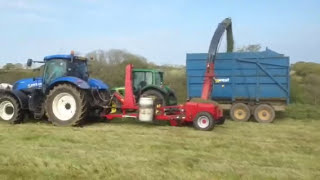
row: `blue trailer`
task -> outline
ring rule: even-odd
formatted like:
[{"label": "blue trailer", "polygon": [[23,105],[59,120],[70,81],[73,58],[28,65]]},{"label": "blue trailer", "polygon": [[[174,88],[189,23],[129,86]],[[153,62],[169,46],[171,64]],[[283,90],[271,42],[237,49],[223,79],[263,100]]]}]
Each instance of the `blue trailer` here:
[{"label": "blue trailer", "polygon": [[[289,102],[290,92],[290,66],[289,57],[283,55],[268,49],[261,52],[245,52],[223,53],[218,53],[215,62],[215,80],[212,97],[212,100],[217,101],[224,110],[230,110],[230,115],[233,120],[242,121],[248,121],[252,114],[258,122],[273,122],[275,115],[275,111],[284,111],[286,106]],[[187,79],[187,86],[188,96],[190,99],[200,97],[201,95],[204,78],[206,62],[208,54],[206,53],[192,53],[187,55],[186,61]]]}]

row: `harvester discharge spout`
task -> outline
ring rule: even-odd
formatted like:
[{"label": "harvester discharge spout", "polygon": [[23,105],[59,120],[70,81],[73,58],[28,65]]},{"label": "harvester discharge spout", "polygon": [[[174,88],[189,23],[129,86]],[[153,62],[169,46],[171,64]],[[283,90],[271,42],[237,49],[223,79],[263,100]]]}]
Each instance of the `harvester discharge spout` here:
[{"label": "harvester discharge spout", "polygon": [[233,51],[234,43],[232,29],[232,23],[230,18],[227,18],[221,22],[218,26],[213,36],[209,47],[208,56],[205,75],[203,88],[201,98],[204,100],[209,100],[211,97],[214,78],[214,62],[216,58],[217,53],[220,41],[225,31],[227,32],[227,52],[231,52]]}]

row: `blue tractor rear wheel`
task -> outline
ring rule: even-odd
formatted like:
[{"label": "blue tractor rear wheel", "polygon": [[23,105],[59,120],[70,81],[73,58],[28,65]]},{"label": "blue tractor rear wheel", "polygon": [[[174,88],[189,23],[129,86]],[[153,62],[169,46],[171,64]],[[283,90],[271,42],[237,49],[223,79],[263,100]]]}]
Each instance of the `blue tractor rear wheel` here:
[{"label": "blue tractor rear wheel", "polygon": [[48,120],[52,122],[54,125],[61,126],[75,126],[79,125],[84,122],[87,115],[88,108],[88,104],[85,96],[86,92],[70,84],[61,84],[56,86],[50,91],[45,104],[46,112],[48,116]]}]

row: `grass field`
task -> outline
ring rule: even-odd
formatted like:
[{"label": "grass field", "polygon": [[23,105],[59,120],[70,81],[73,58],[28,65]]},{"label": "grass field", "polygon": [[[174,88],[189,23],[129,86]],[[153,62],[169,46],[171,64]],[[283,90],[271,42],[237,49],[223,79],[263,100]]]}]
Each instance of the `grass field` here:
[{"label": "grass field", "polygon": [[210,132],[197,131],[190,127],[157,126],[120,120],[110,123],[93,123],[82,128],[60,127],[55,127],[50,124],[33,122],[17,125],[10,125],[0,122],[0,179],[320,179],[320,120],[304,120],[279,119],[273,124],[260,124],[252,122],[240,123],[229,121]]}]

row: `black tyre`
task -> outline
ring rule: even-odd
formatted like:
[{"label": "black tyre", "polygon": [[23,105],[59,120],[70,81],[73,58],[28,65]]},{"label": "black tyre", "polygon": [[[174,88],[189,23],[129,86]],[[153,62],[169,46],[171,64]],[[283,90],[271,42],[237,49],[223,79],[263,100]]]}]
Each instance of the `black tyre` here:
[{"label": "black tyre", "polygon": [[238,121],[243,122],[248,121],[251,115],[250,109],[249,108],[246,104],[242,103],[237,103],[233,105],[232,106],[230,110],[230,114],[231,118],[235,121]]},{"label": "black tyre", "polygon": [[177,105],[177,98],[174,94],[170,94],[168,98],[168,105]]},{"label": "black tyre", "polygon": [[193,121],[193,125],[195,129],[205,131],[209,131],[213,129],[215,125],[214,119],[213,118],[211,114],[207,112],[201,112],[197,114]]},{"label": "black tyre", "polygon": [[275,112],[273,108],[269,105],[265,104],[260,104],[262,105],[259,105],[255,108],[254,113],[255,120],[260,123],[269,123],[273,122],[273,121],[275,117]]},{"label": "black tyre", "polygon": [[158,91],[154,90],[148,90],[141,94],[141,97],[151,97],[155,100],[154,101],[155,106],[165,106],[166,102],[165,103],[165,99],[162,93]]},{"label": "black tyre", "polygon": [[73,126],[80,125],[85,120],[87,113],[88,108],[87,103],[85,96],[85,92],[69,84],[63,84],[56,86],[50,91],[46,101],[45,106],[49,121],[58,126]]},{"label": "black tyre", "polygon": [[14,124],[20,123],[22,122],[24,118],[24,114],[21,108],[21,106],[18,100],[11,95],[7,94],[1,94],[0,101],[0,119],[1,121],[5,121],[9,123]]}]

